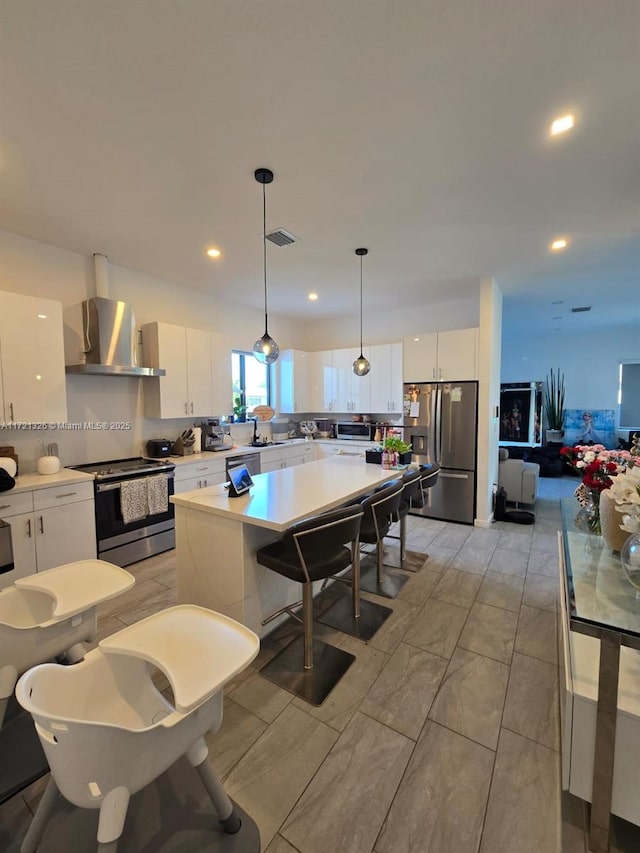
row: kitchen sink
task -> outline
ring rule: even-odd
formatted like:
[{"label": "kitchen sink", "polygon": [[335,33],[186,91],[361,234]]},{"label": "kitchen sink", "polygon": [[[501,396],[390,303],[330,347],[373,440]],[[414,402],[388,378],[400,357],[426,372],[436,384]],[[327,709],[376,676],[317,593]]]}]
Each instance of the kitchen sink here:
[{"label": "kitchen sink", "polygon": [[256,442],[252,442],[249,446],[256,447],[267,447],[271,446],[287,444],[287,441],[272,441],[262,442],[258,441]]}]

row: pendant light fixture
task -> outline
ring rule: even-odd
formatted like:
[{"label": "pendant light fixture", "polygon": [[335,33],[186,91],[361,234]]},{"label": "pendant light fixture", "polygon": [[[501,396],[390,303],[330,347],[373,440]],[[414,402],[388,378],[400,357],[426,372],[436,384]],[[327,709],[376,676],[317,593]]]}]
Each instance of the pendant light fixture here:
[{"label": "pendant light fixture", "polygon": [[363,285],[362,258],[368,254],[368,249],[364,248],[359,248],[355,250],[355,254],[360,257],[360,355],[353,363],[353,371],[356,376],[362,377],[367,375],[370,371],[370,362],[363,356],[362,331],[363,303]]},{"label": "pendant light fixture", "polygon": [[260,168],[255,171],[255,180],[262,184],[263,192],[263,259],[264,281],[264,298],[265,330],[263,336],[257,340],[253,346],[253,354],[260,363],[273,364],[279,356],[279,348],[274,339],[269,336],[268,329],[267,295],[266,218],[266,185],[273,181],[274,176],[271,170],[264,168]]}]

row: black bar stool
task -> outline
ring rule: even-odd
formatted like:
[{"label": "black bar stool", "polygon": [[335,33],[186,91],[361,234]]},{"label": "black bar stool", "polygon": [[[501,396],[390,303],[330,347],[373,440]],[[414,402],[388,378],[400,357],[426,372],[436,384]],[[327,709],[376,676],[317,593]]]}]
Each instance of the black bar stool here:
[{"label": "black bar stool", "polygon": [[[397,539],[400,543],[400,565],[394,567],[413,572],[419,572],[427,558],[425,554],[406,550],[406,523],[409,512],[412,507],[422,501],[421,481],[423,473],[419,470],[407,470],[402,477],[402,482],[404,487],[398,509],[391,517],[391,523],[399,522],[399,536],[387,533],[385,538]],[[393,564],[385,563],[385,565],[392,566]]]},{"label": "black bar stool", "polygon": [[383,540],[390,528],[392,518],[398,511],[402,497],[403,487],[402,480],[394,480],[364,499],[361,504],[364,513],[360,533],[360,541],[376,545],[376,563],[362,569],[360,576],[360,589],[389,598],[395,598],[402,587],[408,580],[407,576],[396,571],[383,572]]},{"label": "black bar stool", "polygon": [[438,479],[441,468],[440,463],[435,463],[432,465],[427,466],[425,465],[421,466],[421,480],[420,484],[422,501],[420,505],[425,507],[428,503],[428,490],[434,486]]},{"label": "black bar stool", "polygon": [[[302,583],[303,601],[282,608],[263,621],[263,625],[285,612],[303,623],[303,634],[290,643],[260,670],[265,677],[314,705],[320,705],[356,658],[351,654],[313,638],[313,582],[337,574],[353,564],[355,571],[359,566],[359,533],[364,511],[359,504],[334,510],[299,522],[291,526],[280,540],[258,550],[256,557],[258,563],[290,579]],[[302,604],[302,619],[292,609]]]}]

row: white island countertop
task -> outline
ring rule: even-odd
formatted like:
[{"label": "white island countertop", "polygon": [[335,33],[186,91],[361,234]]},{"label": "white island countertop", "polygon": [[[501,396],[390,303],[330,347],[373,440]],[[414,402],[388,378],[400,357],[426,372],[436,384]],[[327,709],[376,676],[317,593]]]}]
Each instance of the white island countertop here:
[{"label": "white island countertop", "polygon": [[222,484],[172,496],[171,501],[177,506],[280,532],[284,531],[293,523],[339,506],[384,483],[402,476],[402,470],[383,469],[380,465],[365,463],[362,459],[339,456],[252,476],[254,483],[249,494],[230,499],[227,491]]}]

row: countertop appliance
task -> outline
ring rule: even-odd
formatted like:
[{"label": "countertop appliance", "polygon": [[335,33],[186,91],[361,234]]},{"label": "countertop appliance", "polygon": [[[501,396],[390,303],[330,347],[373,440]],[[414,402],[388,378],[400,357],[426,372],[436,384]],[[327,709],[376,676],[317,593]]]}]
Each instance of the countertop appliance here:
[{"label": "countertop appliance", "polygon": [[97,552],[99,558],[123,567],[142,559],[175,547],[174,505],[168,500],[167,510],[127,523],[123,520],[120,497],[120,486],[126,481],[161,475],[167,479],[167,490],[169,498],[174,492],[174,463],[162,460],[156,461],[138,457],[72,466],[73,469],[94,475],[95,508]]},{"label": "countertop appliance", "polygon": [[248,470],[250,475],[261,474],[260,453],[248,453],[246,454],[226,457],[226,474],[228,479],[228,470],[239,465],[244,465]]},{"label": "countertop appliance", "polygon": [[225,449],[224,444],[224,439],[225,433],[223,427],[216,424],[201,424],[202,438],[202,451],[217,451]]},{"label": "countertop appliance", "polygon": [[149,439],[146,444],[146,448],[147,456],[154,458],[165,458],[170,455],[171,441],[168,439]]},{"label": "countertop appliance", "polygon": [[422,464],[439,462],[441,467],[438,483],[427,492],[427,501],[424,507],[411,509],[410,513],[449,521],[473,524],[475,513],[477,438],[477,408],[478,382],[418,383],[404,385],[403,438],[412,445],[412,462]]},{"label": "countertop appliance", "polygon": [[336,424],[336,439],[361,440],[369,441],[374,439],[376,428],[375,424],[359,421],[338,421]]}]

